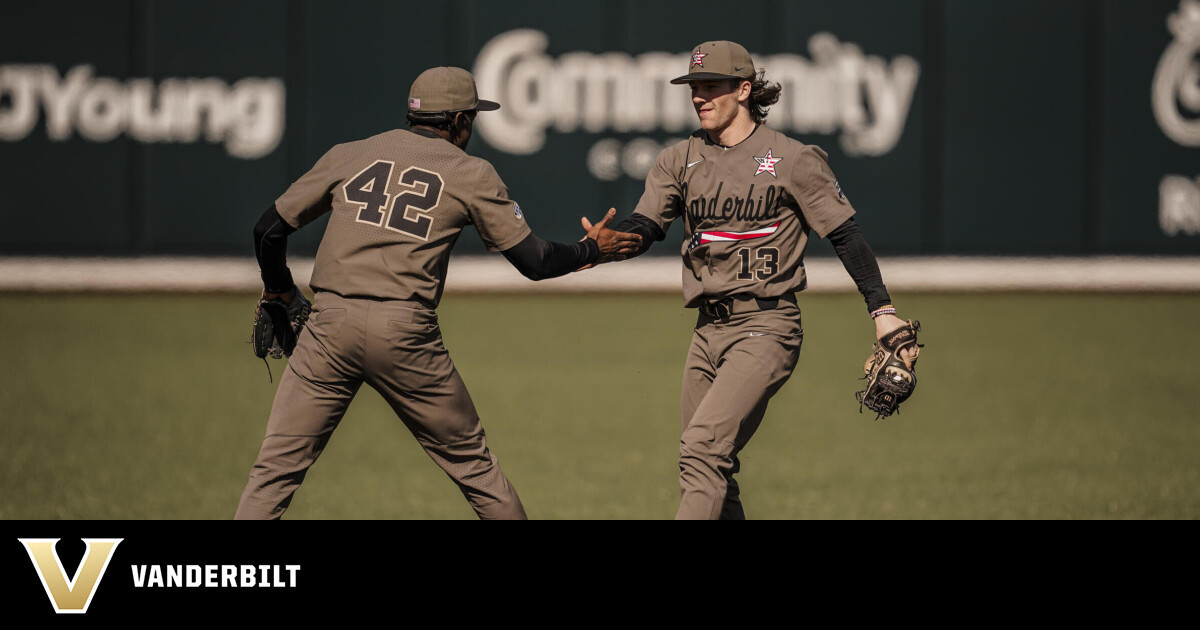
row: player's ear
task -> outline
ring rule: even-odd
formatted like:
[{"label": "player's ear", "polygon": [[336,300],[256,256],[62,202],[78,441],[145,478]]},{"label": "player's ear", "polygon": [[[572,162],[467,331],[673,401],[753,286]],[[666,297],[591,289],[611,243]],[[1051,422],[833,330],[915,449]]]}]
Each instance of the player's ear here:
[{"label": "player's ear", "polygon": [[456,129],[467,129],[471,127],[473,123],[473,117],[467,112],[463,111],[455,112],[452,124]]},{"label": "player's ear", "polygon": [[744,102],[749,99],[753,89],[752,83],[748,80],[742,80],[738,87],[738,102]]},{"label": "player's ear", "polygon": [[465,150],[472,134],[473,117],[469,112],[460,112],[453,113],[450,124],[452,143],[456,144],[460,148]]}]

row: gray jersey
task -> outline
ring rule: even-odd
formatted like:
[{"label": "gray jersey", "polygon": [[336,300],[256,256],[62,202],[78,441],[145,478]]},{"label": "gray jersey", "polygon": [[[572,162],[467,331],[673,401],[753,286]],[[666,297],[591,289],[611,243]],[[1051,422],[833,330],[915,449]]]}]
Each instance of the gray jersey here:
[{"label": "gray jersey", "polygon": [[311,287],[344,296],[419,301],[436,307],[442,294],[450,252],[465,225],[474,224],[490,251],[502,251],[516,245],[531,233],[518,205],[509,198],[507,189],[490,162],[469,155],[441,137],[395,129],[366,139],[334,146],[275,202],[279,215],[293,227],[298,229],[326,212],[333,212],[316,257]]},{"label": "gray jersey", "polygon": [[683,217],[686,234],[682,248],[684,297],[688,306],[697,306],[703,296],[721,298],[738,294],[769,298],[804,289],[806,282],[803,258],[810,230],[822,238],[855,214],[827,163],[827,154],[817,146],[806,145],[761,125],[745,141],[728,148],[710,142],[703,130],[661,152],[646,181],[646,189],[635,211],[655,221],[665,233],[677,218]]}]

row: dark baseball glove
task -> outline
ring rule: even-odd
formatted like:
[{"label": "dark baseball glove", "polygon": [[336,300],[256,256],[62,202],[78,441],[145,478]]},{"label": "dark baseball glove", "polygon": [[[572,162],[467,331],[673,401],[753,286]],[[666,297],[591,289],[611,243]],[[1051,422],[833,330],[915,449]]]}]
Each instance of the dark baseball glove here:
[{"label": "dark baseball glove", "polygon": [[874,347],[874,351],[865,363],[863,379],[867,381],[866,388],[856,393],[857,399],[860,403],[860,414],[864,407],[877,413],[876,420],[899,412],[899,406],[912,395],[917,383],[914,357],[911,370],[899,356],[901,350],[910,347],[920,348],[924,346],[917,343],[917,334],[921,329],[919,321],[910,320],[908,324],[883,336]]},{"label": "dark baseball glove", "polygon": [[291,355],[301,331],[311,312],[311,305],[298,288],[293,287],[293,296],[290,302],[280,297],[264,297],[259,300],[255,313],[252,341],[253,350],[256,357],[264,359],[268,356],[278,359]]}]

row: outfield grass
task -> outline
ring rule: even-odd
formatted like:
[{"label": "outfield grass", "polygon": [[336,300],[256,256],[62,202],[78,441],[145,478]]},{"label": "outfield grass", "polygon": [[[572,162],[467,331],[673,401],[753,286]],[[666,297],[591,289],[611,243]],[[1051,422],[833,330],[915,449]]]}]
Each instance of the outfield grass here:
[{"label": "outfield grass", "polygon": [[[804,296],[805,340],[796,374],[773,401],[762,427],[743,455],[742,489],[748,517],[763,519],[1192,519],[1200,517],[1200,424],[1195,405],[1200,383],[1187,360],[1200,354],[1200,343],[1185,324],[1200,307],[1200,295],[905,295],[902,313],[924,323],[920,385],[901,415],[880,421],[859,413],[853,395],[873,330],[858,296]],[[261,439],[275,388],[248,345],[253,296],[56,296],[0,295],[0,324],[6,332],[0,377],[0,519],[230,519]],[[450,296],[440,308],[444,338],[479,408],[490,442],[534,519],[668,519],[677,507],[678,384],[695,312],[682,310],[678,296]],[[365,387],[288,511],[289,519],[474,519],[463,498],[374,393]],[[276,382],[284,364],[272,361]]]}]

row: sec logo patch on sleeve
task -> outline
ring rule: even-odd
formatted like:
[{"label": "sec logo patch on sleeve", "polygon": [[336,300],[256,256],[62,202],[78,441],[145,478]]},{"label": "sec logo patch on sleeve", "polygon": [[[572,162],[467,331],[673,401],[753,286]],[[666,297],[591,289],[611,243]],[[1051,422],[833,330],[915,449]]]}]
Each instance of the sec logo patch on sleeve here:
[{"label": "sec logo patch on sleeve", "polygon": [[523,214],[519,204],[514,202],[514,213],[517,219],[523,219]]}]

